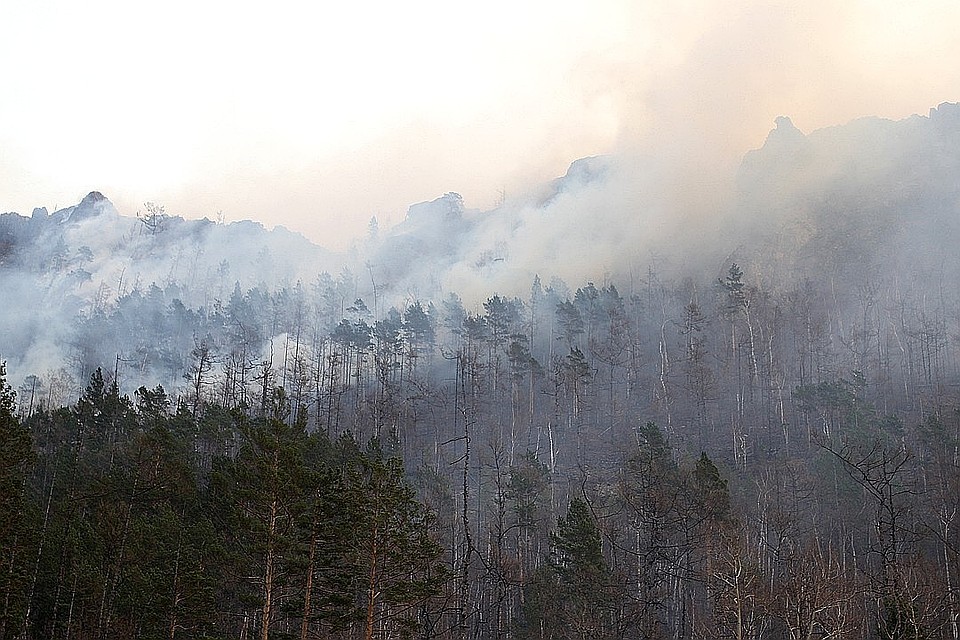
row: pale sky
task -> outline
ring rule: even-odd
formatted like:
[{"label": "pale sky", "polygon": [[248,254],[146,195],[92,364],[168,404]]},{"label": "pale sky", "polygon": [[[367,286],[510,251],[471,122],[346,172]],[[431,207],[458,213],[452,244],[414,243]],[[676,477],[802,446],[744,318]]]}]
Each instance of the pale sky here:
[{"label": "pale sky", "polygon": [[562,174],[571,161],[583,156],[653,148],[675,156],[705,151],[723,165],[762,143],[776,116],[788,115],[804,132],[867,115],[901,118],[960,97],[960,3],[955,0],[784,0],[772,2],[688,0],[489,0],[469,3],[456,0],[265,2],[190,0],[1,0],[0,5],[0,210],[29,214],[34,206],[64,207],[96,188],[112,199],[123,214],[134,215],[148,200],[186,217],[250,218],[295,229],[324,245],[342,247],[376,215],[386,224],[400,220],[408,205],[457,190],[470,208],[489,208],[500,197]]}]

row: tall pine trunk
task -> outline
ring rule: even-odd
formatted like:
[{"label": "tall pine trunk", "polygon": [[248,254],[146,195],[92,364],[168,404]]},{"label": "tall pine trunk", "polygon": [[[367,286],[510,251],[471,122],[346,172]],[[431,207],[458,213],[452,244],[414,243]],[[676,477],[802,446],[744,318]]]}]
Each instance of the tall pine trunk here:
[{"label": "tall pine trunk", "polygon": [[261,640],[268,640],[273,606],[273,592],[275,572],[275,540],[277,525],[278,500],[275,495],[271,501],[268,525],[268,537],[264,576],[264,603],[262,609],[262,626],[260,636]]}]

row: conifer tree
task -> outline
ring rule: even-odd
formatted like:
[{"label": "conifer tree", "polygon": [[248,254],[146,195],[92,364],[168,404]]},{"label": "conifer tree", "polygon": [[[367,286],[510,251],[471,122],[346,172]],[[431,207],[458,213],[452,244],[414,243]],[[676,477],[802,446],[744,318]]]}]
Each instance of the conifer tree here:
[{"label": "conifer tree", "polygon": [[6,380],[5,363],[0,363],[0,637],[14,637],[22,623],[23,613],[27,605],[25,596],[28,590],[27,554],[32,545],[32,535],[26,514],[25,482],[33,457],[30,436],[15,415],[16,397]]},{"label": "conifer tree", "polygon": [[613,638],[618,636],[620,608],[622,604],[621,592],[604,557],[601,536],[590,508],[584,499],[576,497],[569,504],[566,515],[558,517],[556,530],[551,536],[550,556],[525,591],[524,611],[519,633],[521,638],[562,639],[575,638],[584,640],[598,638]]},{"label": "conifer tree", "polygon": [[258,637],[266,640],[282,606],[282,587],[292,579],[291,569],[285,561],[297,541],[298,533],[296,525],[305,506],[301,489],[303,478],[303,449],[306,437],[303,423],[287,424],[289,404],[281,388],[273,393],[271,415],[253,419],[238,415],[238,425],[242,442],[237,459],[224,461],[214,476],[214,497],[226,505],[223,524],[228,528],[226,541],[232,548],[234,566],[231,570],[247,579],[239,586],[238,603],[249,616],[255,602],[260,624]]},{"label": "conifer tree", "polygon": [[431,526],[433,516],[426,507],[416,501],[412,490],[404,478],[400,459],[385,457],[378,440],[373,439],[363,454],[353,458],[346,469],[345,506],[350,510],[353,542],[346,557],[360,589],[356,596],[363,622],[362,637],[366,640],[412,634],[418,627],[424,625],[422,606],[438,592],[446,577],[446,571],[440,561],[441,548],[434,538]]}]

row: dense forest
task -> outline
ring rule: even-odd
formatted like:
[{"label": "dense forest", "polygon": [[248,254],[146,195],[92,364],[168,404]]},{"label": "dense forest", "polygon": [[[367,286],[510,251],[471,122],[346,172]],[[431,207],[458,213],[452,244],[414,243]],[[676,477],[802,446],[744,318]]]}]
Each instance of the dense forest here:
[{"label": "dense forest", "polygon": [[[675,638],[952,637],[957,620],[958,488],[955,315],[942,299],[929,308],[898,289],[863,290],[854,315],[816,282],[805,281],[786,291],[765,291],[734,263],[722,278],[707,286],[661,282],[654,273],[627,298],[612,284],[567,289],[534,281],[528,300],[491,295],[475,314],[453,295],[436,305],[416,302],[375,315],[361,299],[348,300],[344,280],[322,279],[323,287],[241,291],[206,312],[189,311],[157,287],[130,294],[85,322],[92,335],[130,335],[129,319],[154,318],[108,373],[95,369],[77,402],[63,408],[47,402],[56,381],[33,377],[16,398],[6,383],[3,395],[3,635],[10,637],[360,637]],[[141,361],[174,367],[187,384],[175,399],[159,387],[121,395],[118,377]],[[270,358],[263,358],[263,336],[283,334]],[[190,351],[175,352],[188,335]]]},{"label": "dense forest", "polygon": [[[600,158],[583,163],[531,210],[472,214],[454,193],[413,209],[398,230],[371,233],[349,269],[296,260],[306,240],[217,223],[175,220],[155,206],[139,219],[123,219],[96,193],[68,211],[0,216],[0,279],[6,308],[0,315],[0,348],[12,374],[0,381],[0,638],[561,638],[914,639],[960,637],[960,296],[956,294],[960,149],[960,107],[949,105],[901,123],[866,121],[805,136],[784,119],[741,168],[737,205],[697,242],[684,238],[692,218],[640,246],[627,226],[598,231],[559,223],[619,180]],[[537,276],[518,280],[524,247],[553,225],[558,228],[532,256],[556,254]],[[597,270],[601,254],[630,259]],[[470,286],[455,287],[435,270],[448,270]]]}]

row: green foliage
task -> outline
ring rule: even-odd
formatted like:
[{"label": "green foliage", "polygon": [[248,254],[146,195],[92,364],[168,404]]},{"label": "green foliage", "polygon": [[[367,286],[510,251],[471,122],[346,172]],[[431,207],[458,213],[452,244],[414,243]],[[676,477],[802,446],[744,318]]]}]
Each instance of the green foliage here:
[{"label": "green foliage", "polygon": [[0,363],[0,637],[14,637],[22,625],[24,610],[28,604],[25,597],[28,590],[29,578],[25,570],[26,561],[33,548],[28,519],[25,481],[33,460],[30,435],[15,416],[16,396],[6,381],[5,363]]},{"label": "green foliage", "polygon": [[718,523],[724,523],[729,519],[731,514],[730,497],[727,482],[721,475],[718,469],[706,453],[702,452],[693,473],[693,479],[699,503],[703,507],[703,512],[709,520]]},{"label": "green foliage", "polygon": [[572,387],[577,388],[581,384],[588,384],[592,376],[592,369],[583,352],[578,347],[573,347],[567,355],[562,360],[559,365],[559,371],[565,383]]},{"label": "green foliage", "polygon": [[570,501],[566,515],[558,518],[556,531],[550,535],[551,549],[548,563],[539,570],[525,590],[526,595],[522,620],[518,632],[522,638],[610,638],[616,635],[618,610],[622,598],[612,572],[604,559],[601,536],[589,506],[582,498],[578,497]]},{"label": "green foliage", "polygon": [[357,603],[375,619],[367,622],[387,625],[403,636],[416,628],[415,605],[424,602],[437,593],[447,574],[440,560],[442,550],[431,534],[433,514],[415,499],[413,490],[405,480],[402,462],[397,458],[385,458],[378,440],[372,440],[362,455],[354,455],[344,468],[343,505],[349,512],[352,543],[348,546],[344,561],[355,576],[364,576]]},{"label": "green foliage", "polygon": [[420,627],[422,611],[450,579],[434,531],[434,514],[414,497],[399,459],[388,457],[375,440],[363,448],[347,433],[333,444],[322,434],[307,434],[303,420],[291,420],[290,400],[280,388],[271,393],[265,415],[255,416],[210,404],[200,419],[181,407],[175,414],[163,387],[137,389],[135,406],[96,370],[77,405],[70,411],[38,411],[29,422],[40,436],[35,458],[29,433],[14,416],[15,398],[0,369],[0,579],[0,637],[15,637],[26,620],[31,637],[102,637],[183,638],[237,635],[269,630],[270,637],[295,623],[313,634],[361,629],[368,618],[379,628],[404,638]]},{"label": "green foliage", "polygon": [[527,451],[518,463],[511,468],[509,481],[507,486],[506,497],[512,504],[518,526],[523,527],[529,527],[535,525],[540,519],[543,497],[549,486],[549,472],[545,464],[539,461],[534,453]]},{"label": "green foliage", "polygon": [[639,530],[650,530],[652,526],[658,531],[653,534],[658,536],[662,528],[671,526],[677,515],[676,510],[682,503],[680,495],[682,485],[678,468],[672,457],[671,449],[656,423],[648,422],[636,432],[637,448],[624,462],[619,485],[619,500],[629,514],[634,526]]},{"label": "green foliage", "polygon": [[556,318],[566,340],[567,345],[572,349],[578,344],[579,337],[584,331],[584,322],[578,307],[568,300],[558,303],[556,310]]},{"label": "green foliage", "polygon": [[551,555],[551,563],[562,582],[575,586],[580,586],[597,581],[606,570],[602,552],[601,538],[587,503],[581,498],[577,497],[571,501],[566,515],[558,518],[557,531],[551,535],[552,550]]},{"label": "green foliage", "polygon": [[533,357],[528,347],[526,338],[521,333],[513,336],[508,348],[507,349],[507,354],[510,365],[510,371],[512,378],[516,381],[521,380],[528,372],[540,372],[540,365]]},{"label": "green foliage", "polygon": [[[101,340],[78,358],[84,371],[112,359],[108,335],[135,335],[114,371],[126,383],[137,365],[147,377],[180,383],[179,399],[158,386],[124,396],[109,372],[95,370],[74,407],[55,409],[45,403],[77,396],[73,381],[54,392],[36,376],[20,387],[37,395],[19,424],[11,388],[3,385],[0,517],[1,638],[26,628],[30,638],[342,637],[506,637],[675,638],[760,635],[800,637],[798,615],[825,625],[812,633],[840,635],[853,626],[898,638],[915,620],[933,636],[947,616],[937,594],[953,595],[958,559],[957,445],[960,429],[952,367],[957,352],[945,329],[948,305],[916,304],[908,280],[869,283],[852,302],[830,273],[796,294],[766,288],[779,279],[760,262],[749,285],[736,263],[713,286],[716,304],[700,304],[704,290],[693,279],[674,286],[654,270],[632,282],[626,300],[613,285],[534,285],[528,305],[501,295],[470,297],[471,314],[454,293],[438,307],[405,299],[403,306],[370,312],[352,275],[318,277],[311,294],[296,286],[231,288],[221,269],[221,297],[208,308],[187,309],[176,286],[131,290],[84,319],[82,341]],[[396,454],[402,451],[416,472],[418,499]],[[287,341],[275,341],[267,361],[265,339],[286,333]]]},{"label": "green foliage", "polygon": [[816,441],[834,446],[845,445],[869,446],[877,440],[890,444],[897,442],[902,436],[902,425],[897,417],[881,415],[865,398],[866,381],[861,371],[854,370],[849,380],[844,378],[799,386],[793,391],[793,397],[800,410],[808,420],[817,422],[817,428],[813,436]]},{"label": "green foliage", "polygon": [[422,303],[418,300],[408,306],[403,315],[403,328],[414,350],[418,350],[428,345],[433,345],[436,339],[435,318],[423,308]]},{"label": "green foliage", "polygon": [[749,304],[745,289],[745,284],[743,280],[744,273],[737,263],[732,263],[725,278],[719,280],[719,287],[723,294],[720,306],[721,315],[729,319],[733,318],[748,308]]}]

